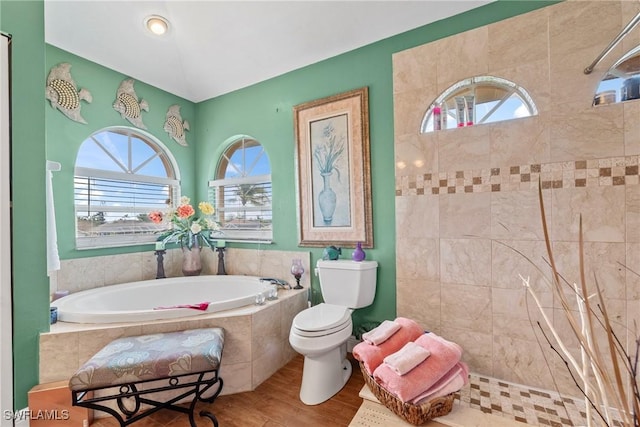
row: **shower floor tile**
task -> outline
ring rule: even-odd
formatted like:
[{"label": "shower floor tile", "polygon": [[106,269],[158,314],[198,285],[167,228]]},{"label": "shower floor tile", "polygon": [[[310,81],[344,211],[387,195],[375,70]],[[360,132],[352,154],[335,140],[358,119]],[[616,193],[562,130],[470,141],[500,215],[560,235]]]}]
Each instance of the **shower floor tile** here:
[{"label": "shower floor tile", "polygon": [[[545,391],[524,386],[505,382],[492,378],[482,376],[472,373],[469,377],[469,384],[462,389],[455,397],[463,404],[468,404],[470,408],[535,426],[548,426],[557,427],[586,425],[585,403],[583,399],[562,396],[555,392]],[[622,425],[618,421],[613,425]]]}]

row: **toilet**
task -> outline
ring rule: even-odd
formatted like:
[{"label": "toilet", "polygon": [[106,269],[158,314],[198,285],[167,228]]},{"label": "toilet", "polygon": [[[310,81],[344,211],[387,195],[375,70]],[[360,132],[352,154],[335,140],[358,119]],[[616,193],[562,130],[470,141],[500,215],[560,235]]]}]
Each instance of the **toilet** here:
[{"label": "toilet", "polygon": [[305,357],[300,395],[300,400],[307,405],[314,405],[324,402],[340,391],[349,379],[352,369],[351,364],[346,358],[346,343],[352,332],[353,326],[351,316],[353,310],[371,305],[375,296],[378,263],[374,261],[330,260],[317,260],[316,273],[319,277],[321,293],[325,302],[304,310],[294,317],[290,332],[289,341],[294,350]]}]

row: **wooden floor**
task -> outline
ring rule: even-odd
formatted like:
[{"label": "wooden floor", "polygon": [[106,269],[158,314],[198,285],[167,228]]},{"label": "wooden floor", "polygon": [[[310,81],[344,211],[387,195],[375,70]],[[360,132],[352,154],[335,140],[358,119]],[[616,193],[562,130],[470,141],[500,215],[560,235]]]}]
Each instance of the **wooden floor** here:
[{"label": "wooden floor", "polygon": [[[209,405],[202,403],[197,406],[196,413],[203,409],[209,409],[217,418],[221,427],[233,426],[244,427],[263,427],[323,425],[327,426],[347,426],[361,405],[363,400],[357,395],[365,383],[356,361],[351,360],[353,371],[351,378],[343,389],[328,401],[314,406],[307,406],[299,400],[299,395],[303,364],[303,357],[299,355],[277,372],[254,391],[218,397],[215,402]],[[132,425],[136,427],[189,427],[188,415],[168,410],[162,410]],[[117,427],[118,423],[112,418],[100,418],[93,423],[91,427]],[[207,419],[195,417],[199,427],[209,427],[213,424]]]}]

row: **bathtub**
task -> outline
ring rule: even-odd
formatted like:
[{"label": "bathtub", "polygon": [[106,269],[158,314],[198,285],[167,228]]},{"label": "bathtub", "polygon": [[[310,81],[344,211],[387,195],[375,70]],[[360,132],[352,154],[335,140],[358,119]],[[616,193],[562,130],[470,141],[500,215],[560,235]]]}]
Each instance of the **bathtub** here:
[{"label": "bathtub", "polygon": [[[227,310],[253,304],[257,293],[265,293],[265,282],[261,282],[260,278],[251,276],[234,276],[230,275],[220,276],[212,275],[208,276],[182,277],[150,280],[107,286],[74,293],[52,302],[50,306],[58,308],[58,321],[78,323],[108,323],[135,322],[179,318]],[[201,310],[190,308],[171,308],[177,305],[194,305],[208,302],[207,310]]]}]

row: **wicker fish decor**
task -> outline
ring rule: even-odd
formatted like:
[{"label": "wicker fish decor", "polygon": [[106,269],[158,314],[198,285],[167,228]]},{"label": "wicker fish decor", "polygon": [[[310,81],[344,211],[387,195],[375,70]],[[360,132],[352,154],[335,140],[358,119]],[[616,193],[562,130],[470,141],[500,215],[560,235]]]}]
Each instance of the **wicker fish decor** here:
[{"label": "wicker fish decor", "polygon": [[143,122],[141,112],[143,110],[147,112],[149,111],[149,104],[143,99],[139,99],[134,89],[134,79],[126,79],[121,82],[117,91],[116,99],[113,105],[113,108],[120,113],[122,118],[127,120],[135,126],[142,129],[147,129]]},{"label": "wicker fish decor", "polygon": [[46,81],[45,98],[50,101],[52,108],[57,109],[70,119],[80,123],[87,124],[86,120],[81,115],[81,100],[89,103],[93,100],[90,92],[84,88],[79,90],[71,75],[71,65],[68,63],[61,63],[52,67]]},{"label": "wicker fish decor", "polygon": [[166,120],[164,125],[164,129],[169,135],[173,139],[179,144],[183,146],[187,146],[185,130],[186,131],[190,130],[188,121],[184,120],[183,119],[180,113],[180,105],[172,105],[168,110],[166,116]]}]

